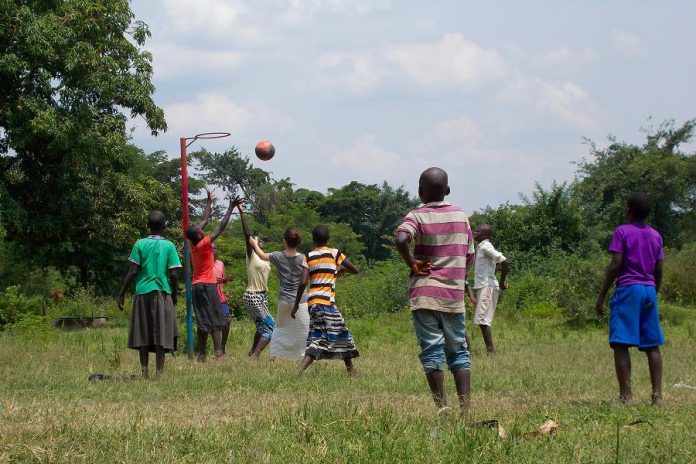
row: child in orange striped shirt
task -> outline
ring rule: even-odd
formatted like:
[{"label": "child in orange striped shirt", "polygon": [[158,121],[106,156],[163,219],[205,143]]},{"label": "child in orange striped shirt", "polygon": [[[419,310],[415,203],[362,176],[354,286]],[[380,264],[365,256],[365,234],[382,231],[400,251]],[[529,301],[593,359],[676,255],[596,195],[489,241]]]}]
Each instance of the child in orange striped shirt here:
[{"label": "child in orange striped shirt", "polygon": [[310,316],[310,327],[305,355],[298,368],[299,373],[304,372],[314,360],[323,359],[343,359],[350,376],[356,374],[352,359],[359,356],[352,335],[349,330],[342,315],[335,304],[335,283],[337,274],[345,269],[355,275],[360,271],[338,250],[327,246],[330,237],[328,227],[319,224],[312,231],[312,235],[316,248],[306,255],[304,265],[305,269],[302,281],[299,287],[294,308],[291,315],[294,319],[308,281],[310,282],[310,288],[308,294],[308,305]]}]

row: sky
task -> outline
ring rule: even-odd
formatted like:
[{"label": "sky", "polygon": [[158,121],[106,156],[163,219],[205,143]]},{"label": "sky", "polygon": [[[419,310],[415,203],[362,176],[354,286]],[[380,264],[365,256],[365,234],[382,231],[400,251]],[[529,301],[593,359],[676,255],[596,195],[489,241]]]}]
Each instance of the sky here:
[{"label": "sky", "polygon": [[[191,147],[221,152],[233,145],[276,179],[289,177],[297,187],[323,191],[352,182],[401,184],[415,195],[420,171],[431,166],[443,167],[450,174],[451,201],[469,211],[519,200],[519,193],[530,193],[537,181],[544,186],[573,179],[577,161],[589,155],[585,137],[604,145],[610,133],[623,141],[640,144],[645,136],[640,130],[672,118],[678,123],[696,117],[696,1],[527,1],[399,0],[132,0],[135,19],[147,22],[153,35],[144,47],[153,53],[155,100],[164,110],[170,130],[153,138],[142,119],[131,120],[134,143],[149,152],[162,149],[178,157],[179,137],[214,131],[231,132],[231,137],[217,141],[199,141]],[[252,156],[257,140],[272,140],[277,155],[266,163]]]}]

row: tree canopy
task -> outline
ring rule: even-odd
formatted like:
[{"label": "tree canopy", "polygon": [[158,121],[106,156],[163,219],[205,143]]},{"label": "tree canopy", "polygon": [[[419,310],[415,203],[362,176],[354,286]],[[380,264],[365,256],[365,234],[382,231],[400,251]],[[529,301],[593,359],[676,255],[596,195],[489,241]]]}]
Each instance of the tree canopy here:
[{"label": "tree canopy", "polygon": [[170,192],[154,179],[132,174],[130,168],[137,157],[127,145],[126,120],[142,116],[154,135],[166,128],[164,114],[151,97],[153,93],[151,55],[142,48],[150,33],[146,25],[134,19],[127,0],[100,2],[81,0],[48,1],[8,0],[0,4],[0,176],[2,182],[2,206],[0,210],[6,236],[27,259],[64,268],[74,266],[80,269],[83,281],[89,280],[91,270],[99,268],[94,260],[112,259],[113,241],[123,244],[132,240],[141,228],[141,211],[173,202]]}]

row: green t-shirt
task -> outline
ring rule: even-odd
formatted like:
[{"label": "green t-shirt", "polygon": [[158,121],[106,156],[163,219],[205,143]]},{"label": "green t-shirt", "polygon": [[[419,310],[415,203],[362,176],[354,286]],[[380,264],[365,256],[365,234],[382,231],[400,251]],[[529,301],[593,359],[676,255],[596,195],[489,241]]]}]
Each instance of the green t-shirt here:
[{"label": "green t-shirt", "polygon": [[146,294],[156,290],[172,294],[168,280],[168,270],[174,268],[182,267],[176,248],[172,242],[159,236],[149,236],[149,237],[138,240],[132,250],[129,260],[139,266],[138,272],[136,277],[135,294]]}]

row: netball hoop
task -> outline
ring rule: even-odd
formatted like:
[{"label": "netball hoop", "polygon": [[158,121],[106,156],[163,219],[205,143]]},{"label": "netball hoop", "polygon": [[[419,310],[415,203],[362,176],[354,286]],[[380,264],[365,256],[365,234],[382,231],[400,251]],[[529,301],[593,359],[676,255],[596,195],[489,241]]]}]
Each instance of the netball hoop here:
[{"label": "netball hoop", "polygon": [[180,138],[182,185],[183,234],[184,242],[184,263],[186,278],[185,277],[186,300],[187,342],[187,354],[189,359],[193,359],[194,355],[193,344],[193,326],[191,285],[191,268],[190,245],[189,241],[186,236],[186,232],[189,226],[188,182],[187,148],[198,140],[218,139],[228,137],[232,134],[228,132],[206,132],[190,137],[184,137]]}]

